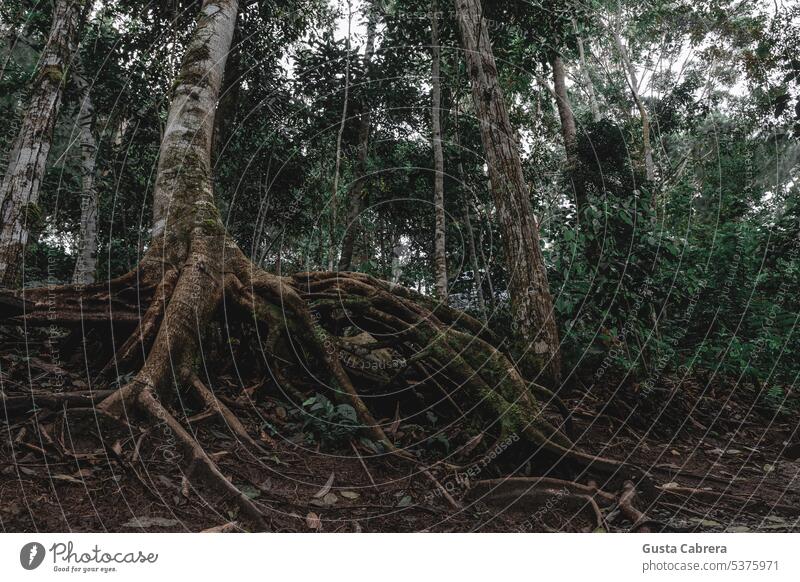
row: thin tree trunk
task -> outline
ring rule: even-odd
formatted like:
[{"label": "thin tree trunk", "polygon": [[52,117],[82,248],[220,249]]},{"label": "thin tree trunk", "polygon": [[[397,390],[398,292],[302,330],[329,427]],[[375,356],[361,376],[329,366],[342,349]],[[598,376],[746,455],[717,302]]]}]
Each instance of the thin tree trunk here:
[{"label": "thin tree trunk", "polygon": [[12,287],[17,284],[23,260],[23,255],[29,232],[29,222],[35,219],[40,186],[44,176],[46,163],[50,151],[53,132],[61,105],[65,73],[74,53],[79,22],[84,2],[80,0],[58,0],[55,5],[49,38],[39,61],[31,97],[10,157],[6,174],[0,188],[0,217],[2,221],[0,228],[0,286]]},{"label": "thin tree trunk", "polygon": [[235,119],[236,107],[239,97],[239,91],[241,83],[240,57],[239,44],[240,40],[239,27],[235,29],[231,49],[228,56],[228,62],[224,72],[223,83],[220,97],[215,116],[215,125],[213,137],[214,144],[212,150],[212,163],[216,165],[226,146],[231,137]]},{"label": "thin tree trunk", "polygon": [[444,199],[444,166],[442,142],[441,113],[441,75],[440,71],[441,51],[439,44],[437,1],[433,0],[431,8],[431,28],[432,62],[431,74],[432,88],[432,118],[434,165],[435,174],[434,183],[435,230],[434,235],[435,277],[435,291],[438,298],[446,304],[448,295],[447,263],[446,256],[446,233]]},{"label": "thin tree trunk", "polygon": [[[475,236],[472,227],[470,212],[470,203],[469,199],[465,199],[463,208],[464,218],[464,222],[468,245],[469,258],[473,271],[473,282],[475,289],[478,304],[483,320],[487,321],[487,315],[486,304],[483,293],[483,282],[480,269],[475,241]],[[465,180],[465,174],[461,157],[460,122],[460,97],[458,94],[455,99],[454,118],[455,122],[454,137],[455,146],[458,153],[458,162],[457,169],[460,182],[463,184]]]},{"label": "thin tree trunk", "polygon": [[345,76],[344,99],[340,124],[337,136],[335,167],[332,190],[331,207],[331,218],[329,240],[330,246],[328,250],[328,270],[333,270],[336,260],[336,232],[338,217],[338,196],[341,162],[342,140],[348,113],[349,97],[350,71],[350,47],[352,16],[352,10],[351,1],[347,0],[348,18],[346,44],[346,61]]},{"label": "thin tree trunk", "polygon": [[[364,191],[369,138],[371,127],[371,108],[368,98],[363,98],[361,105],[361,113],[359,121],[358,147],[354,181],[348,195],[348,209],[346,231],[343,239],[340,260],[338,266],[339,271],[347,271],[353,268],[353,253],[355,241],[360,231],[358,224],[358,219],[365,206],[365,200]],[[377,8],[368,3],[367,35],[363,60],[366,78],[364,87],[368,87],[371,76],[371,66],[375,43],[378,12]]]},{"label": "thin tree trunk", "polygon": [[97,262],[98,193],[95,182],[95,166],[97,146],[93,131],[94,121],[94,108],[91,97],[90,84],[80,72],[73,77],[81,95],[81,102],[77,122],[79,129],[79,140],[81,152],[81,176],[82,184],[80,229],[77,252],[77,258],[73,276],[73,283],[77,285],[86,285],[94,282]]},{"label": "thin tree trunk", "polygon": [[467,200],[464,205],[464,221],[470,262],[473,270],[473,278],[477,301],[483,320],[487,322],[487,313],[485,300],[483,295],[482,280],[477,255],[474,233],[472,228],[469,203]]},{"label": "thin tree trunk", "polygon": [[475,109],[480,122],[481,138],[487,159],[492,191],[503,231],[503,241],[508,270],[512,317],[517,337],[523,342],[523,360],[534,364],[552,385],[558,386],[560,378],[560,358],[558,333],[553,311],[553,304],[539,240],[539,224],[531,209],[528,189],[524,179],[518,146],[499,83],[497,70],[479,0],[455,0],[456,11],[472,87]]},{"label": "thin tree trunk", "polygon": [[401,233],[399,227],[395,231],[393,238],[392,250],[391,271],[391,281],[394,285],[399,284],[402,273],[402,266],[401,261],[405,250],[405,246],[402,241]]},{"label": "thin tree trunk", "polygon": [[652,182],[655,177],[655,172],[653,155],[650,137],[650,121],[649,116],[639,93],[639,83],[635,69],[619,34],[616,30],[612,30],[612,35],[617,48],[623,63],[624,69],[623,74],[631,91],[634,102],[640,114],[642,126],[643,150],[645,165],[646,177],[648,181]]},{"label": "thin tree trunk", "polygon": [[582,181],[577,174],[579,164],[577,154],[577,134],[574,114],[568,96],[566,86],[566,73],[563,61],[559,54],[554,54],[550,60],[553,74],[554,93],[560,120],[562,137],[566,154],[567,168],[567,175],[571,181],[574,189],[578,213],[581,217],[586,206],[586,190]]},{"label": "thin tree trunk", "polygon": [[573,19],[573,27],[576,33],[579,58],[580,69],[585,89],[587,93],[593,120],[596,123],[601,120],[601,115],[595,92],[594,86],[586,57],[584,41],[578,31],[576,22]]}]

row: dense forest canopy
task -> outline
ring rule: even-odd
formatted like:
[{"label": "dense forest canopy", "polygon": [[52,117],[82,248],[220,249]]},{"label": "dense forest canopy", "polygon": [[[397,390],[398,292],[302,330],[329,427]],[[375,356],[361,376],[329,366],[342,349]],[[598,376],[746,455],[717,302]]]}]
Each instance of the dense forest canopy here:
[{"label": "dense forest canopy", "polygon": [[[483,417],[500,416],[498,437],[524,432],[528,441],[558,455],[571,448],[575,437],[533,422],[540,406],[566,397],[612,399],[618,391],[631,396],[614,414],[656,424],[663,414],[687,414],[680,395],[725,388],[726,396],[781,422],[797,415],[800,213],[798,173],[800,126],[800,3],[739,0],[483,0],[379,0],[149,1],[5,0],[0,8],[0,165],[3,169],[2,280],[9,296],[32,302],[25,320],[46,322],[46,289],[56,289],[57,324],[75,328],[78,300],[129,316],[140,323],[112,341],[124,364],[92,363],[118,391],[101,408],[115,418],[130,395],[153,419],[161,413],[143,395],[151,388],[162,395],[177,360],[181,385],[202,386],[216,373],[196,369],[205,342],[226,342],[232,320],[217,315],[220,302],[258,315],[228,354],[238,374],[253,374],[250,359],[266,341],[281,343],[276,305],[292,313],[284,327],[291,351],[315,380],[324,368],[344,398],[337,414],[328,398],[298,381],[290,389],[296,406],[360,422],[381,452],[406,452],[387,434],[401,406],[363,398],[365,386],[379,381],[389,394],[401,375],[385,370],[363,377],[325,352],[326,341],[368,362],[361,340],[417,363],[425,376],[437,367],[475,401],[502,392]],[[210,275],[213,284],[193,275],[213,302],[182,291],[189,265]],[[91,293],[117,293],[136,279],[140,310]],[[578,451],[572,461],[608,471],[625,471],[605,456]],[[329,444],[350,434],[314,424],[307,429]],[[330,302],[341,300],[347,318],[362,308],[364,320],[352,329]],[[246,427],[224,406],[216,410],[247,440]],[[167,329],[174,320],[180,333],[194,337],[178,350]],[[172,319],[173,297],[195,306]],[[409,351],[381,338],[377,328],[391,330]],[[273,382],[288,381],[268,356]],[[212,332],[194,333],[216,317]],[[245,495],[241,506],[259,515]],[[413,422],[431,428],[423,415]]]}]

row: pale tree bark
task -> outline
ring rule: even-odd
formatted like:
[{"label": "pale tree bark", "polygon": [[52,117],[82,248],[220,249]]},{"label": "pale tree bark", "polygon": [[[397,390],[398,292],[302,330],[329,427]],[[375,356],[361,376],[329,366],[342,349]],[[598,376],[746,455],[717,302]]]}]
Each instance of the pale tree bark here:
[{"label": "pale tree bark", "polygon": [[[361,103],[361,111],[359,119],[359,127],[356,164],[354,181],[348,193],[348,206],[346,230],[343,240],[338,269],[342,271],[347,271],[353,269],[353,255],[355,242],[360,232],[358,219],[365,206],[365,188],[369,138],[371,127],[371,108],[368,98],[364,97]],[[378,12],[376,7],[368,2],[367,31],[363,60],[365,72],[365,87],[369,87],[376,35]]]},{"label": "pale tree bark", "polygon": [[73,275],[73,283],[77,285],[86,285],[94,282],[97,263],[98,194],[95,181],[95,166],[97,145],[93,130],[94,126],[94,107],[92,102],[90,85],[81,72],[74,75],[75,86],[79,89],[81,101],[77,119],[79,145],[81,156],[81,207],[80,228],[76,255],[77,259]]},{"label": "pale tree bark", "polygon": [[350,60],[352,13],[351,0],[347,1],[348,18],[346,42],[346,56],[345,77],[344,96],[342,112],[336,143],[335,165],[333,181],[331,203],[331,212],[328,257],[328,270],[333,270],[336,263],[337,248],[336,239],[336,231],[338,219],[338,195],[341,165],[342,141],[348,113],[350,81]]},{"label": "pale tree bark", "polygon": [[553,89],[560,121],[561,131],[566,155],[567,167],[567,175],[571,180],[575,194],[577,209],[581,217],[586,206],[586,190],[582,181],[577,174],[579,166],[577,151],[577,134],[575,118],[568,96],[566,85],[566,72],[563,60],[559,54],[553,54],[550,61],[553,74]]},{"label": "pale tree bark", "polygon": [[448,295],[447,263],[446,254],[446,234],[444,196],[444,166],[442,142],[441,111],[441,49],[439,45],[437,2],[433,0],[431,7],[431,34],[432,56],[431,78],[432,86],[432,141],[434,156],[434,198],[435,220],[434,243],[435,275],[435,293],[440,300],[446,303]]},{"label": "pale tree bark", "polygon": [[483,321],[487,321],[487,314],[486,305],[483,293],[483,281],[477,256],[475,240],[472,224],[469,201],[464,203],[464,218],[465,232],[467,239],[468,249],[470,262],[473,270],[473,279],[478,305]]},{"label": "pale tree bark", "polygon": [[0,191],[0,286],[12,287],[17,284],[24,256],[24,249],[28,239],[29,224],[38,213],[36,206],[62,98],[65,74],[75,51],[76,37],[82,10],[85,4],[84,0],[58,0],[55,5],[49,37],[39,62],[30,99],[18,134],[14,144]]},{"label": "pale tree bark", "polygon": [[[486,304],[483,292],[483,279],[481,274],[475,240],[474,232],[472,226],[470,207],[470,202],[468,199],[464,201],[463,211],[465,232],[467,239],[467,249],[469,253],[469,258],[473,271],[473,282],[475,289],[478,304],[483,320],[487,322],[487,313]],[[461,157],[460,122],[460,112],[461,108],[459,95],[455,98],[454,117],[455,121],[454,136],[454,141],[459,158],[457,167],[459,179],[463,185],[465,182],[465,174]]]},{"label": "pale tree bark", "polygon": [[[153,206],[152,238],[173,236],[187,220],[197,212],[193,206],[201,207],[213,202],[210,164],[216,108],[236,19],[237,2],[229,0],[212,1],[205,0],[198,21],[198,26],[186,50],[172,97],[165,130],[160,147]],[[198,197],[187,206],[185,198],[189,192]],[[218,24],[219,19],[224,21],[224,26]],[[173,224],[173,228],[167,229],[168,224]]]},{"label": "pale tree bark", "polygon": [[636,70],[631,60],[627,50],[619,34],[616,30],[612,30],[612,36],[618,51],[624,67],[623,74],[631,92],[635,104],[639,112],[642,125],[643,155],[644,157],[646,177],[648,181],[652,182],[655,178],[655,169],[650,134],[650,120],[649,115],[639,92],[639,82]]},{"label": "pale tree bark", "polygon": [[480,122],[481,137],[487,160],[491,184],[491,189],[503,233],[503,243],[507,262],[513,325],[525,351],[524,360],[535,363],[548,381],[556,387],[560,380],[560,361],[559,340],[544,262],[540,246],[538,221],[532,211],[514,130],[511,126],[488,35],[487,24],[482,18],[482,9],[478,0],[455,0],[456,11],[472,87],[474,106]]},{"label": "pale tree bark", "polygon": [[586,58],[586,54],[584,41],[577,28],[577,23],[573,19],[573,27],[576,33],[580,70],[583,82],[588,98],[592,115],[592,119],[596,123],[601,120],[601,115],[588,63]]},{"label": "pale tree bark", "polygon": [[399,227],[397,228],[393,237],[391,264],[391,283],[394,285],[399,285],[402,274],[402,258],[406,250],[406,246],[403,242]]}]

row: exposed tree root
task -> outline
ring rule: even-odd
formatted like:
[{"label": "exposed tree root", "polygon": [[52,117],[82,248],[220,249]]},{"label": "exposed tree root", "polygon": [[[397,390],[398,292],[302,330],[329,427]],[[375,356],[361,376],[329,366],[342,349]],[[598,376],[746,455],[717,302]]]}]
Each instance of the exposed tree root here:
[{"label": "exposed tree root", "polygon": [[610,516],[616,510],[631,523],[630,531],[650,532],[649,526],[655,523],[642,512],[635,508],[636,492],[634,484],[629,481],[625,482],[618,496],[600,489],[592,482],[586,485],[571,481],[549,478],[511,477],[478,481],[473,484],[467,495],[467,499],[488,502],[512,504],[519,501],[534,501],[544,505],[548,504],[557,505],[569,500],[582,503],[591,510],[597,521],[597,526],[607,529],[606,520],[602,514],[601,507],[607,509]]},{"label": "exposed tree root", "polygon": [[[352,405],[371,440],[382,444],[387,452],[415,464],[436,483],[434,476],[409,452],[397,447],[366,402],[391,402],[414,389],[426,402],[419,404],[449,410],[453,419],[476,415],[503,437],[515,435],[534,451],[541,450],[592,472],[636,474],[634,468],[579,451],[564,433],[544,419],[537,397],[555,404],[567,418],[569,412],[551,391],[524,380],[495,335],[479,321],[409,290],[357,273],[305,273],[283,278],[258,269],[224,236],[205,235],[191,240],[183,267],[175,268],[151,258],[158,253],[153,249],[137,270],[105,284],[77,288],[70,286],[25,291],[26,313],[14,317],[32,325],[57,322],[65,326],[83,325],[86,320],[100,324],[124,322],[129,328],[112,360],[103,367],[102,376],[117,376],[122,371],[138,369],[129,382],[107,396],[97,409],[120,420],[135,415],[172,434],[184,450],[190,483],[201,478],[216,491],[236,501],[254,528],[266,527],[258,507],[222,475],[211,457],[168,409],[179,388],[190,389],[207,410],[201,417],[216,416],[257,456],[265,447],[253,438],[239,418],[197,377],[197,362],[207,329],[224,318],[226,327],[250,325],[257,330],[266,364],[281,388],[301,397],[303,391],[294,385],[298,368],[312,385],[327,386],[334,398]],[[574,494],[592,501],[603,494],[576,490]],[[295,375],[284,374],[285,362],[294,362]]]}]

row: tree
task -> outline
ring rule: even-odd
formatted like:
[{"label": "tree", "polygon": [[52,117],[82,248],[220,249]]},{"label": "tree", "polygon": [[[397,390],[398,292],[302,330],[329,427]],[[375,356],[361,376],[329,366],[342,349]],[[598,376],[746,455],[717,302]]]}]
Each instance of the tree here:
[{"label": "tree", "polygon": [[558,386],[560,375],[559,338],[553,311],[553,304],[539,240],[539,224],[531,208],[528,189],[523,174],[515,133],[509,118],[486,26],[479,0],[455,0],[458,23],[472,88],[474,107],[480,122],[481,137],[488,165],[492,193],[503,231],[503,243],[508,271],[513,320],[518,327],[517,333],[524,343],[525,357],[534,358],[550,384]]},{"label": "tree", "polygon": [[[371,125],[371,106],[365,91],[361,101],[361,110],[359,118],[357,157],[354,180],[348,194],[348,206],[346,230],[343,240],[338,269],[345,271],[352,269],[354,243],[360,231],[358,221],[359,215],[365,206],[365,188],[369,140]],[[363,59],[365,75],[365,87],[369,86],[379,10],[369,2],[367,8],[367,34]]]},{"label": "tree", "polygon": [[0,215],[2,219],[0,230],[0,286],[12,287],[16,285],[24,257],[24,249],[28,240],[30,224],[35,221],[38,214],[37,202],[47,160],[50,150],[53,132],[61,104],[67,69],[74,55],[77,33],[82,10],[89,4],[82,0],[58,0],[55,5],[48,41],[39,62],[25,115],[11,153],[0,191]]},{"label": "tree", "polygon": [[80,285],[94,283],[97,263],[98,193],[95,180],[95,169],[97,145],[94,135],[94,107],[92,102],[90,84],[80,71],[73,76],[80,93],[80,106],[77,119],[78,137],[81,155],[81,211],[76,263],[73,275],[73,283]]},{"label": "tree", "polygon": [[444,190],[444,161],[442,145],[441,108],[441,74],[440,70],[441,50],[439,43],[439,31],[437,3],[433,0],[431,7],[431,48],[432,52],[431,81],[432,87],[431,91],[432,103],[431,107],[434,161],[434,197],[435,219],[434,245],[435,281],[436,293],[439,299],[446,302],[448,293],[447,260],[446,256]]},{"label": "tree", "polygon": [[526,381],[500,349],[502,341],[477,320],[408,289],[358,273],[299,273],[293,276],[277,276],[260,269],[245,256],[227,232],[214,199],[211,160],[215,111],[238,12],[237,0],[206,0],[185,50],[173,92],[160,149],[154,196],[155,209],[152,240],[139,265],[127,274],[107,282],[81,287],[67,286],[25,290],[22,295],[30,304],[23,318],[30,325],[134,324],[134,329],[116,351],[100,376],[112,373],[125,380],[92,411],[103,418],[120,421],[133,415],[169,432],[184,451],[188,480],[193,487],[207,486],[236,502],[255,528],[267,527],[258,506],[223,475],[198,441],[169,410],[179,390],[188,389],[255,454],[269,445],[252,438],[239,419],[212,391],[198,364],[202,347],[213,339],[210,329],[224,324],[228,333],[248,324],[263,332],[262,354],[290,394],[293,381],[281,373],[281,361],[292,352],[300,365],[325,373],[334,393],[350,405],[371,439],[405,462],[416,462],[409,454],[398,450],[376,421],[356,388],[360,365],[349,359],[386,346],[386,342],[356,343],[343,321],[391,339],[389,345],[411,363],[398,374],[369,377],[368,387],[380,384],[389,393],[406,374],[419,374],[435,365],[458,386],[458,397],[466,399],[498,421],[504,435],[515,434],[534,447],[604,472],[619,470],[621,464],[584,453],[543,418],[536,396],[558,401],[547,388]]}]

